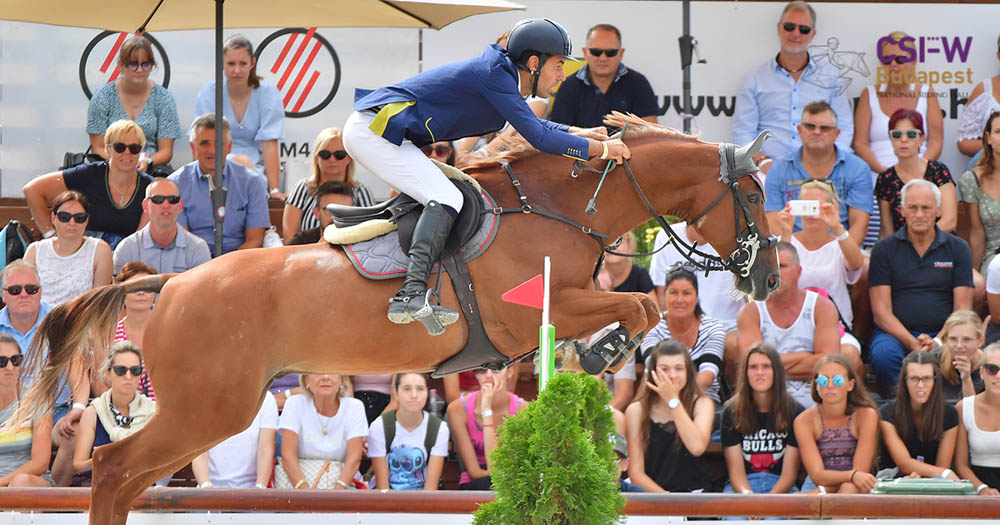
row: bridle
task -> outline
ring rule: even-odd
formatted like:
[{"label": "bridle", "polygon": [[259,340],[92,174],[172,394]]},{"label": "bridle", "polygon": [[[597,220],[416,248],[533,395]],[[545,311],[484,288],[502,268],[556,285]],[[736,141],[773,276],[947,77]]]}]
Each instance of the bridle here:
[{"label": "bridle", "polygon": [[[764,188],[757,176],[758,169],[749,158],[742,167],[736,165],[736,145],[722,142],[719,146],[720,164],[720,175],[718,180],[726,186],[719,195],[703,210],[687,223],[694,225],[715,207],[725,196],[727,192],[731,193],[734,201],[734,217],[737,248],[725,258],[705,253],[699,250],[692,244],[686,243],[654,209],[640,187],[627,162],[624,163],[625,170],[643,203],[666,233],[668,237],[668,242],[676,248],[680,254],[697,268],[706,271],[730,271],[741,277],[748,277],[755,262],[759,251],[777,246],[778,238],[773,235],[763,239],[758,227],[752,219],[748,200],[739,187],[739,179],[749,175],[764,195]],[[623,254],[605,249],[607,253],[636,257],[654,254],[668,244],[666,243],[658,249],[645,254]],[[740,215],[741,211],[746,225],[745,229],[740,230]],[[691,255],[698,255],[702,260],[696,259]]]},{"label": "bridle", "polygon": [[[669,237],[668,242],[654,251],[640,254],[614,252],[623,240],[620,236],[613,244],[607,244],[608,235],[597,232],[589,227],[531,205],[509,163],[500,161],[519,197],[522,206],[510,208],[497,207],[483,212],[498,215],[509,213],[537,214],[566,224],[587,234],[600,245],[602,252],[594,273],[595,279],[605,255],[610,254],[628,257],[641,257],[651,255],[663,249],[668,243],[674,246],[682,256],[700,270],[708,271],[729,271],[741,277],[748,278],[759,251],[777,246],[777,236],[762,238],[759,228],[752,219],[747,199],[740,189],[738,180],[749,175],[764,195],[764,188],[757,176],[758,169],[748,157],[742,166],[736,166],[736,144],[720,143],[718,147],[720,158],[720,174],[718,180],[726,186],[714,201],[692,219],[688,224],[694,224],[712,210],[725,196],[727,192],[732,194],[734,201],[734,214],[737,248],[725,258],[705,253],[682,240],[652,205],[635,177],[627,160],[622,160],[624,170],[645,207]],[[574,163],[572,177],[577,178],[582,172],[589,171],[607,174],[615,167],[615,161],[611,160],[604,170],[598,170],[578,160]],[[746,225],[745,229],[740,230],[740,216],[741,212]],[[693,255],[699,256],[701,260],[694,259]]]}]

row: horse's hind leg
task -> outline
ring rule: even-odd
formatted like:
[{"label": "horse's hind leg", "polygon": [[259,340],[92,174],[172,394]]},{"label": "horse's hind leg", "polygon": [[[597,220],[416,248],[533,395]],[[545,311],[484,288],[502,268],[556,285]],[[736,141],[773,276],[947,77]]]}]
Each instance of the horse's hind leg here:
[{"label": "horse's hind leg", "polygon": [[124,525],[132,502],[157,480],[175,472],[187,464],[196,456],[227,437],[241,431],[252,422],[260,403],[244,402],[260,395],[255,392],[244,395],[220,396],[214,403],[206,403],[189,395],[183,405],[174,404],[162,407],[143,429],[126,439],[95,449],[90,516],[90,525]]}]

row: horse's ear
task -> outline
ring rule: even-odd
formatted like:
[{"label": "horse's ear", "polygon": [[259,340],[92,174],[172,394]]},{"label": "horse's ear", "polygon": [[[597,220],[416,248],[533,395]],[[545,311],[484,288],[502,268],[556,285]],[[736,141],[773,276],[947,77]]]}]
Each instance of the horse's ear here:
[{"label": "horse's ear", "polygon": [[752,143],[738,148],[735,154],[736,165],[741,166],[754,157],[761,149],[765,140],[767,140],[770,136],[770,132],[767,130],[763,130]]}]

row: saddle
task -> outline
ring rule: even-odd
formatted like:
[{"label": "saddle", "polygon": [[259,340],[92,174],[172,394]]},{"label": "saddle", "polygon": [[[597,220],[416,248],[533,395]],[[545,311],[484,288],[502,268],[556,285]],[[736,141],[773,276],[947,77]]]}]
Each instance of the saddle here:
[{"label": "saddle", "polygon": [[[494,202],[475,180],[455,169],[438,163],[463,195],[463,207],[455,221],[439,263],[434,268],[447,270],[469,329],[469,337],[465,347],[456,355],[438,366],[431,375],[436,378],[467,370],[482,368],[503,369],[511,361],[496,349],[486,333],[466,262],[483,253],[492,241],[499,226],[499,219]],[[375,279],[394,278],[404,275],[406,258],[412,239],[412,234],[424,206],[408,195],[401,194],[379,205],[361,208],[331,204],[327,206],[333,217],[333,229],[324,233],[324,239],[341,245],[359,272],[366,277]],[[369,250],[383,252],[391,250],[392,254],[378,253],[374,256],[384,265],[378,270],[365,268],[356,245],[373,243],[359,236],[346,241],[336,231],[358,229],[369,229],[386,240],[395,229],[399,242],[379,248]],[[389,262],[389,269],[385,260],[398,255],[399,260]],[[492,224],[484,224],[488,215]],[[402,271],[396,269],[401,264]]]}]

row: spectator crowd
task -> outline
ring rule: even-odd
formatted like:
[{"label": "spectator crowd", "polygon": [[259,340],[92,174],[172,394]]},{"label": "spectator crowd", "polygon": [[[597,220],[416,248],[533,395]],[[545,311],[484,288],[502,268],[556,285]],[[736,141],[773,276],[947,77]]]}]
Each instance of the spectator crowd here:
[{"label": "spectator crowd", "polygon": [[[755,158],[765,182],[767,218],[777,244],[781,286],[764,302],[747,302],[733,291],[731,275],[701,272],[659,232],[649,270],[624,257],[609,255],[594,285],[606,291],[648,293],[663,313],[623,369],[603,376],[612,392],[623,491],[869,493],[878,480],[926,477],[970,480],[980,496],[1000,494],[1000,261],[1000,75],[979,83],[963,110],[958,137],[945,137],[935,86],[907,82],[915,62],[889,60],[890,83],[865,87],[855,108],[838,88],[807,81],[833,67],[808,52],[819,22],[813,6],[794,0],[776,15],[777,54],[748,71],[735,102],[733,141],[744,145],[765,129],[774,136]],[[173,95],[148,77],[156,64],[148,39],[133,35],[120,47],[119,77],[96,92],[90,102],[86,130],[98,160],[39,176],[24,186],[25,199],[42,237],[0,273],[0,420],[14,413],[27,380],[17,373],[39,325],[51,308],[96,287],[162,273],[182,273],[210,260],[216,248],[210,186],[217,154],[225,157],[222,179],[227,191],[221,252],[318,241],[331,220],[326,204],[374,205],[336,126],[319,131],[312,149],[309,176],[284,193],[279,187],[278,141],[283,137],[284,112],[277,89],[257,76],[253,44],[239,34],[224,43],[223,119],[212,113],[213,81],[199,92],[187,134],[193,161],[173,169],[174,147],[183,134]],[[250,427],[194,459],[191,469],[200,487],[435,490],[444,485],[445,462],[459,463],[459,489],[490,490],[491,451],[497,446],[497,427],[529,402],[517,395],[518,373],[515,369],[465,373],[445,379],[443,400],[425,374],[406,373],[363,376],[304,374],[276,380]],[[21,427],[0,429],[0,486],[88,486],[93,449],[137,432],[155,412],[155,390],[142,365],[143,330],[156,305],[153,293],[129,294],[111,348],[94,370],[72,370],[50,411]],[[624,63],[626,36],[611,24],[596,24],[585,33],[584,66],[564,81],[554,101],[530,99],[534,112],[564,125],[594,129],[610,111],[630,112],[654,123],[660,111],[649,81]],[[516,130],[509,126],[492,136],[426,145],[423,154],[447,164],[461,163]],[[673,223],[675,235],[714,255],[695,225]],[[970,159],[968,166],[950,168],[936,159],[952,144]],[[891,31],[877,56],[896,56],[906,32]],[[271,226],[268,199],[284,199],[280,238]],[[721,476],[710,467],[714,445],[727,466]],[[635,251],[636,238],[628,234],[619,250]],[[223,144],[215,144],[215,129],[222,126]]]}]

